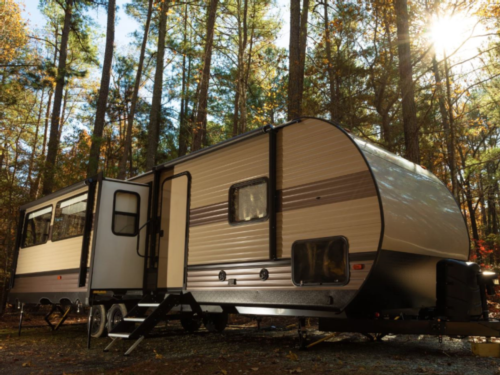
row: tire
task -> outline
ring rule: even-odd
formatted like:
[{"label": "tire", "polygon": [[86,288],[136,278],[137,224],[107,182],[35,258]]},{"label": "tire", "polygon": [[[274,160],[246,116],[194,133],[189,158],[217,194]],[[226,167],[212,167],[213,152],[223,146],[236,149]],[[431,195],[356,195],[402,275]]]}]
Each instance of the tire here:
[{"label": "tire", "polygon": [[185,331],[190,333],[198,331],[201,326],[202,322],[201,319],[196,319],[191,315],[181,316],[180,322]]},{"label": "tire", "polygon": [[91,336],[94,338],[104,337],[107,334],[106,329],[106,310],[104,305],[95,305],[91,308],[93,309],[92,320],[93,321],[88,323],[91,324]]},{"label": "tire", "polygon": [[111,332],[114,327],[123,320],[123,319],[127,314],[127,308],[125,304],[113,304],[109,310],[107,314],[107,321],[106,325],[108,333],[109,332]]},{"label": "tire", "polygon": [[214,333],[219,332],[217,333],[223,332],[227,325],[228,321],[228,314],[226,313],[211,313],[213,314],[208,314],[204,316],[203,323],[204,325],[207,330]]}]

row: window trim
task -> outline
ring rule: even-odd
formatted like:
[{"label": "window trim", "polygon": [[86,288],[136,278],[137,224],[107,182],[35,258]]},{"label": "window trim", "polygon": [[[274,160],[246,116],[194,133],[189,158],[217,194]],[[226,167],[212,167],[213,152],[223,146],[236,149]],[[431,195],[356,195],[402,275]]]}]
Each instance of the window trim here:
[{"label": "window trim", "polygon": [[60,201],[56,202],[55,206],[53,219],[54,223],[52,224],[52,228],[50,234],[50,239],[52,242],[56,242],[60,241],[74,238],[79,237],[84,235],[85,230],[81,233],[83,234],[74,235],[62,238],[57,239],[53,240],[53,229],[55,221],[55,214],[57,207],[57,205],[71,199],[73,199],[83,195],[87,194],[87,201],[88,199],[88,191],[70,197]]},{"label": "window trim", "polygon": [[[52,203],[48,205],[40,208],[26,213],[25,216],[25,222],[24,220],[22,238],[20,249],[28,248],[38,246],[46,244],[50,239],[51,241],[52,229],[52,223],[54,215],[54,208]],[[26,238],[26,231],[29,219],[29,215],[38,211],[40,211],[48,208],[51,207],[52,209],[51,214],[51,218],[49,226],[49,232],[47,238],[48,239],[44,242],[26,246],[25,244]]]},{"label": "window trim", "polygon": [[[339,236],[324,237],[299,240],[294,241],[291,248],[291,280],[293,284],[297,287],[301,287],[334,286],[344,286],[350,283],[350,271],[349,248],[349,242],[346,236],[339,235]],[[307,242],[333,240],[337,240],[339,239],[344,242],[344,250],[346,262],[345,263],[346,281],[339,283],[332,282],[326,283],[310,283],[304,284],[296,283],[294,276],[294,252],[296,244]]]},{"label": "window trim", "polygon": [[[112,233],[117,236],[134,237],[138,235],[139,230],[140,208],[140,194],[136,192],[127,190],[120,190],[115,190],[113,197],[113,202],[112,221],[111,225]],[[135,195],[137,198],[137,213],[135,214],[127,212],[116,211],[116,199],[117,193],[125,193]],[[136,221],[134,230],[133,234],[118,233],[114,231],[115,218],[115,214],[127,216],[131,216],[136,217]]]},{"label": "window trim", "polygon": [[[228,201],[228,223],[232,226],[236,226],[249,224],[267,221],[270,216],[270,208],[269,197],[270,193],[269,178],[266,176],[261,177],[245,181],[234,184],[229,188]],[[266,185],[266,215],[261,218],[252,219],[247,221],[234,221],[235,213],[235,209],[232,198],[236,189],[261,184],[263,181]]]}]

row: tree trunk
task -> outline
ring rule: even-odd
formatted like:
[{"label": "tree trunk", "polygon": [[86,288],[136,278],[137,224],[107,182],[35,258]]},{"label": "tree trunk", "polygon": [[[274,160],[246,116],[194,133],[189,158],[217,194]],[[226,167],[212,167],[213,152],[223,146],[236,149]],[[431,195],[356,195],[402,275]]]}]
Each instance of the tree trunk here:
[{"label": "tree trunk", "polygon": [[102,74],[95,121],[94,130],[92,137],[92,144],[90,150],[89,162],[87,176],[91,177],[97,174],[99,167],[99,161],[103,134],[105,123],[105,117],[108,98],[112,64],[115,32],[115,22],[116,0],[109,0],[108,5],[107,31],[106,36],[106,43]]},{"label": "tree trunk", "polygon": [[[32,175],[34,167],[34,163],[36,158],[36,150],[38,145],[39,131],[42,116],[43,108],[43,103],[45,91],[45,88],[43,88],[41,94],[39,108],[36,125],[34,141],[33,142],[32,151],[30,157],[28,174],[27,178],[27,182],[30,187],[30,194],[34,183],[32,179]],[[1,170],[1,163],[0,168]]]},{"label": "tree trunk", "polygon": [[[234,104],[233,125],[233,134],[232,132],[233,137],[237,136],[238,135],[239,115],[240,92],[239,85],[240,82],[238,78],[237,81],[237,85],[235,95]],[[240,66],[238,66],[237,69],[237,76],[239,76],[240,72],[239,73]]]},{"label": "tree trunk", "polygon": [[395,0],[395,5],[397,24],[398,48],[400,82],[400,86],[402,97],[403,124],[404,130],[406,153],[406,158],[411,161],[418,164],[420,163],[419,137],[419,132],[416,114],[416,108],[414,96],[414,88],[410,46],[409,23],[407,0]]},{"label": "tree trunk", "polygon": [[217,13],[217,9],[219,0],[210,0],[210,5],[208,11],[207,27],[203,66],[202,76],[200,82],[194,133],[193,147],[193,151],[201,149],[203,144],[206,140],[207,111],[208,99],[208,92],[210,77],[212,51],[215,27],[215,22]]},{"label": "tree trunk", "polygon": [[496,169],[493,161],[488,161],[486,164],[486,168],[488,181],[487,194],[487,212],[488,222],[486,235],[492,234],[497,235],[498,233],[498,221],[496,209],[496,198],[498,191],[498,184],[495,175]]},{"label": "tree trunk", "polygon": [[181,104],[179,120],[179,145],[178,156],[184,156],[187,152],[189,142],[190,132],[189,125],[187,119],[187,108],[186,104],[188,100],[187,96],[188,94],[186,78],[186,68],[187,70],[186,64],[187,60],[186,53],[188,27],[188,5],[186,2],[184,11],[183,44],[182,80],[181,97]]},{"label": "tree trunk", "polygon": [[131,148],[133,125],[138,97],[145,55],[152,12],[153,0],[149,0],[147,16],[141,48],[139,62],[136,75],[133,94],[132,96],[130,110],[128,116],[127,126],[123,152],[119,166],[118,179],[125,179],[126,175],[126,166],[129,156]]},{"label": "tree trunk", "polygon": [[308,18],[309,4],[310,0],[303,0],[301,15],[300,26],[299,49],[299,72],[298,76],[299,84],[299,105],[300,115],[302,115],[302,103],[304,88],[304,79],[305,67],[306,53],[308,30]]},{"label": "tree trunk", "polygon": [[[243,0],[243,11],[242,18],[240,13],[241,9],[240,1],[238,4],[238,32],[239,36],[238,61],[238,66],[237,71],[238,75],[237,90],[237,97],[238,101],[237,106],[238,111],[233,124],[237,127],[236,135],[244,133],[246,130],[246,85],[247,81],[246,78],[247,74],[246,73],[249,68],[246,64],[245,58],[248,42],[248,0]],[[234,134],[234,128],[233,130],[233,136]]]},{"label": "tree trunk", "polygon": [[466,196],[469,213],[471,223],[471,227],[473,236],[473,240],[476,241],[476,245],[479,240],[479,236],[476,217],[474,207],[473,205],[472,192],[469,179],[468,178],[465,180],[466,192]]},{"label": "tree trunk", "polygon": [[64,92],[63,104],[62,109],[58,134],[58,141],[60,145],[61,140],[63,127],[65,123],[65,114],[67,105],[68,97],[68,88],[66,88]]},{"label": "tree trunk", "polygon": [[325,0],[324,4],[324,21],[325,43],[325,48],[326,56],[328,64],[327,70],[329,82],[330,100],[329,108],[331,120],[338,122],[337,101],[337,97],[335,87],[336,87],[335,82],[334,67],[331,50],[332,49],[330,37],[330,29],[328,13],[328,4]]},{"label": "tree trunk", "polygon": [[446,143],[448,167],[449,167],[450,171],[452,186],[452,194],[456,197],[458,196],[457,187],[458,186],[456,172],[455,150],[454,143],[454,139],[451,133],[449,118],[449,114],[446,108],[445,97],[442,88],[442,82],[440,72],[435,53],[432,59],[433,69],[436,85],[440,113],[442,120]]},{"label": "tree trunk", "polygon": [[288,93],[288,119],[293,119],[301,116],[302,112],[302,103],[305,61],[305,54],[307,42],[307,22],[308,16],[309,0],[303,0],[302,13],[301,10],[300,0],[291,0],[290,13],[290,33],[289,56],[289,70]]},{"label": "tree trunk", "polygon": [[159,31],[156,66],[152,102],[150,116],[150,121],[148,129],[148,144],[146,158],[146,169],[150,170],[155,166],[157,150],[159,141],[159,128],[161,120],[161,114],[162,108],[161,104],[163,84],[164,60],[166,31],[168,4],[168,0],[164,0],[161,4],[160,10]]},{"label": "tree trunk", "polygon": [[54,182],[54,177],[56,164],[56,160],[59,146],[59,130],[61,106],[62,102],[64,85],[65,85],[67,51],[69,35],[71,28],[73,5],[73,0],[66,0],[64,23],[61,39],[56,85],[54,96],[54,105],[51,118],[51,122],[47,156],[44,171],[43,187],[42,192],[45,195],[52,193]]}]

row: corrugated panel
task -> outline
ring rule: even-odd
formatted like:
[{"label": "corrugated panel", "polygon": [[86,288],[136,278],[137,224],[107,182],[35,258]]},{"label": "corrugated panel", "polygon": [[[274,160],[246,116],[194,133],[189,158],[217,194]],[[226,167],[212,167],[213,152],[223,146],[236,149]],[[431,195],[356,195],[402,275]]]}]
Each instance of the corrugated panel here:
[{"label": "corrugated panel", "polygon": [[345,175],[368,170],[367,166],[358,150],[350,139],[338,129],[322,121],[307,119],[298,124],[281,129],[278,133],[278,170],[277,179],[278,189],[283,189]]},{"label": "corrugated panel", "polygon": [[290,257],[292,244],[298,240],[310,239],[335,236],[344,236],[348,239],[350,253],[377,251],[381,228],[379,206],[377,197],[360,199],[327,205],[287,211],[277,214],[278,232],[278,248],[282,250],[281,256],[285,258]]},{"label": "corrugated panel", "polygon": [[185,171],[189,171],[192,176],[191,209],[219,203],[228,200],[228,194],[230,186],[236,183],[268,175],[269,163],[268,158],[269,140],[268,135],[263,135],[238,144],[233,145],[216,152],[207,155],[181,164],[175,167],[175,174]]},{"label": "corrugated panel", "polygon": [[[262,267],[247,268],[241,269],[225,269],[226,275],[226,281],[220,281],[218,277],[220,270],[210,270],[188,271],[187,290],[228,290],[251,289],[259,290],[274,289],[287,289],[314,290],[337,289],[358,289],[367,276],[373,264],[373,261],[360,261],[356,264],[364,264],[364,269],[359,271],[351,270],[350,280],[348,285],[344,286],[310,287],[297,287],[293,285],[291,278],[291,266],[277,267],[270,267],[266,269],[269,271],[269,279],[265,281],[260,279],[259,274]],[[236,279],[236,285],[229,285],[228,279]]]},{"label": "corrugated panel", "polygon": [[261,260],[269,258],[269,225],[268,221],[234,226],[229,225],[227,221],[200,226],[190,227],[190,232],[188,265],[215,263]]},{"label": "corrugated panel", "polygon": [[[184,171],[189,171],[192,177],[191,200],[191,207],[192,212],[191,223],[196,225],[190,229],[188,265],[269,259],[269,226],[268,221],[232,226],[227,222],[227,207],[224,221],[213,220],[218,213],[219,205],[227,206],[229,190],[231,186],[239,182],[254,179],[259,177],[268,176],[269,164],[268,158],[269,140],[268,135],[263,135],[204,156],[181,164],[175,167],[175,175]],[[206,225],[195,226],[201,221]]]},{"label": "corrugated panel", "polygon": [[54,242],[48,241],[46,244],[20,249],[17,267],[16,274],[22,274],[48,271],[64,269],[69,269],[80,268],[80,262],[83,236],[73,238]]}]

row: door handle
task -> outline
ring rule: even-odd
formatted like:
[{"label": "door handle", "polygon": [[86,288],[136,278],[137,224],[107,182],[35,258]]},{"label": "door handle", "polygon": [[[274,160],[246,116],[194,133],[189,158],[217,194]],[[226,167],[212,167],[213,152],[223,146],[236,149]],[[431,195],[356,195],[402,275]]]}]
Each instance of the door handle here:
[{"label": "door handle", "polygon": [[140,233],[143,228],[147,226],[150,222],[151,221],[148,221],[140,227],[137,234],[137,242],[136,251],[138,256],[141,257],[145,258],[145,255],[141,255],[139,251],[140,243]]}]

